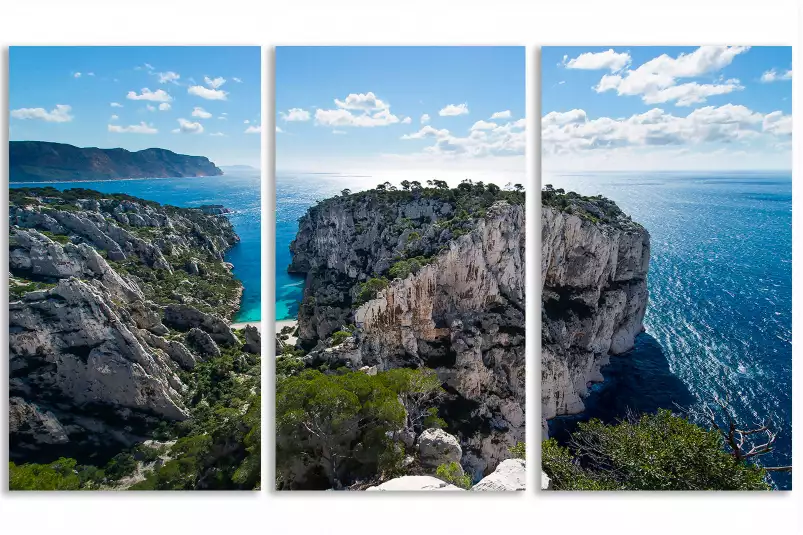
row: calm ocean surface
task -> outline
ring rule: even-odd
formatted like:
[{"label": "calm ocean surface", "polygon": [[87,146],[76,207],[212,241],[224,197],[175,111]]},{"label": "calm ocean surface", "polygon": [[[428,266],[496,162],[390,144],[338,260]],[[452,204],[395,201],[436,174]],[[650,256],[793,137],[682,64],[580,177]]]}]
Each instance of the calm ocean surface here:
[{"label": "calm ocean surface", "polygon": [[261,232],[260,171],[239,169],[220,176],[212,177],[73,182],[59,183],[12,183],[11,187],[51,186],[61,190],[72,188],[86,188],[108,193],[122,193],[180,207],[193,207],[205,204],[221,204],[234,211],[228,215],[241,241],[227,252],[226,260],[234,265],[234,275],[243,283],[244,289],[241,307],[234,321],[259,321],[261,317]]},{"label": "calm ocean surface", "polygon": [[[779,432],[775,452],[761,458],[765,466],[791,464],[792,417],[792,185],[790,173],[683,173],[641,174],[545,175],[542,182],[586,195],[601,194],[610,198],[651,233],[651,262],[648,280],[650,295],[645,321],[646,333],[640,336],[634,350],[602,370],[607,381],[594,387],[582,419],[595,417],[610,421],[622,416],[627,408],[646,411],[705,402],[728,393],[741,424],[748,425],[770,417]],[[559,437],[574,426],[577,418],[557,418],[551,424],[552,432]],[[772,476],[778,488],[791,488],[791,475],[782,473]]]}]

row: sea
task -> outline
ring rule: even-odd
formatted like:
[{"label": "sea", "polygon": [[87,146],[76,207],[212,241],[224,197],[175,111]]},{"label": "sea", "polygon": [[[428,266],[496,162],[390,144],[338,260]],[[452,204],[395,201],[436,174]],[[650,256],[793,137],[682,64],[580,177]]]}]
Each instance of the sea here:
[{"label": "sea", "polygon": [[226,253],[225,260],[234,265],[233,274],[242,282],[244,289],[240,307],[234,322],[252,322],[261,320],[261,211],[260,194],[261,182],[259,169],[237,169],[220,176],[205,177],[56,182],[11,183],[10,187],[26,187],[49,186],[62,190],[72,188],[85,188],[107,193],[123,193],[137,197],[179,207],[191,208],[206,204],[220,204],[233,211],[228,215],[241,241]]},{"label": "sea", "polygon": [[[764,420],[771,421],[778,434],[774,452],[759,459],[766,466],[792,465],[792,181],[790,172],[685,172],[681,173],[635,173],[545,174],[542,183],[588,195],[601,194],[611,199],[651,233],[651,258],[648,278],[649,300],[644,323],[647,331],[637,338],[635,348],[624,356],[611,358],[611,364],[602,370],[605,382],[594,385],[582,416],[556,418],[550,422],[550,434],[564,439],[579,421],[594,417],[610,422],[623,417],[628,409],[653,412],[659,408],[695,407],[718,398],[728,398],[739,422],[746,427]],[[773,473],[772,478],[776,488],[791,489],[791,473]]]},{"label": "sea", "polygon": [[289,247],[298,230],[298,221],[308,209],[319,201],[339,194],[345,187],[354,192],[374,187],[378,180],[374,177],[363,175],[351,175],[335,173],[277,173],[276,180],[276,292],[275,302],[277,321],[297,319],[299,305],[303,296],[304,277],[286,272],[292,258]]}]

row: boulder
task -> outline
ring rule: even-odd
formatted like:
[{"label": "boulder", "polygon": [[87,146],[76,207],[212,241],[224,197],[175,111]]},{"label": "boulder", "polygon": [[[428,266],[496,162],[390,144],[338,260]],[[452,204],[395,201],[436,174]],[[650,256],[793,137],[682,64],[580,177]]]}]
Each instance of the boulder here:
[{"label": "boulder", "polygon": [[244,350],[253,354],[260,354],[261,350],[261,338],[259,330],[255,326],[247,325],[244,330],[245,342]]},{"label": "boulder", "polygon": [[220,349],[209,334],[198,328],[191,328],[187,335],[187,342],[198,350],[202,354],[208,358],[220,356]]},{"label": "boulder", "polygon": [[498,465],[494,472],[484,478],[471,489],[473,491],[522,491],[526,489],[526,465],[524,460],[520,459],[507,459]]},{"label": "boulder", "polygon": [[549,477],[546,473],[542,471],[541,474],[541,490],[550,490],[551,488],[551,480]]},{"label": "boulder", "polygon": [[442,464],[446,463],[455,462],[459,464],[462,457],[462,450],[459,442],[456,437],[440,429],[431,428],[424,431],[419,437],[418,442],[419,458],[422,466],[430,468],[436,468]]}]

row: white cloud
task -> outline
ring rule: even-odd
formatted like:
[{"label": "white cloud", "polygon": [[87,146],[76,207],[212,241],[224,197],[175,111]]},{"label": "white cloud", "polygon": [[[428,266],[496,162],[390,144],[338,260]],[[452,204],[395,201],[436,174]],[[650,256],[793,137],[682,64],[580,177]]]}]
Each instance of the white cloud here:
[{"label": "white cloud", "polygon": [[336,109],[330,110],[316,109],[315,118],[317,124],[325,126],[338,126],[367,127],[386,126],[392,124],[398,123],[400,120],[387,109],[383,109],[374,113],[367,112],[357,115],[352,114],[348,109]]},{"label": "white cloud", "polygon": [[350,94],[342,101],[338,99],[335,99],[335,104],[340,108],[351,110],[360,110],[367,111],[388,109],[389,105],[377,98],[373,92],[369,92],[365,94]]},{"label": "white cloud", "polygon": [[87,75],[93,77],[95,76],[95,73],[93,72],[88,72]]},{"label": "white cloud", "polygon": [[764,116],[762,123],[762,131],[779,136],[788,135],[792,133],[792,115],[785,115],[780,111],[775,111]]},{"label": "white cloud", "polygon": [[118,115],[112,114],[109,120],[114,121],[119,119]]},{"label": "white cloud", "polygon": [[145,63],[144,66],[146,69],[151,71],[155,69],[154,68],[151,64],[147,63]]},{"label": "white cloud", "polygon": [[144,87],[139,95],[134,91],[129,91],[126,98],[130,100],[140,100],[158,102],[171,102],[173,99],[167,92],[161,89],[154,91]]},{"label": "white cloud", "polygon": [[426,124],[430,122],[430,116],[426,113],[421,116],[420,121],[421,124]]},{"label": "white cloud", "polygon": [[244,133],[249,134],[260,134],[261,132],[261,126],[257,125],[250,125],[244,132]]},{"label": "white cloud", "polygon": [[109,104],[111,105],[109,106],[117,108],[122,108],[123,106],[122,104],[115,102],[113,102]]},{"label": "white cloud", "polygon": [[410,139],[415,139],[432,138],[445,137],[449,135],[449,130],[445,129],[440,129],[440,130],[428,125],[426,125],[418,131],[411,134],[405,134],[400,138],[405,140]]},{"label": "white cloud", "polygon": [[48,111],[43,108],[23,108],[10,111],[10,117],[23,120],[34,119],[42,120],[48,122],[55,122],[59,123],[72,121],[73,117],[70,113],[72,107],[68,105],[57,104],[54,109]]},{"label": "white cloud", "polygon": [[246,124],[248,124],[251,122],[247,119],[243,121],[245,125]]},{"label": "white cloud", "polygon": [[287,122],[302,121],[306,121],[310,120],[311,116],[309,111],[299,108],[292,108],[285,112],[280,112],[281,119]]},{"label": "white cloud", "polygon": [[82,74],[81,72],[75,72],[73,75],[74,78],[80,78]]},{"label": "white cloud", "polygon": [[164,102],[159,104],[158,109],[161,111],[167,111],[171,109],[171,105],[168,103]]},{"label": "white cloud", "polygon": [[177,84],[177,82],[180,78],[180,75],[178,73],[171,71],[163,72],[156,73],[159,83],[172,83]]},{"label": "white cloud", "polygon": [[595,150],[613,150],[625,148],[651,148],[667,146],[679,146],[698,147],[704,144],[725,145],[748,141],[753,142],[764,135],[783,136],[791,133],[791,117],[778,111],[765,115],[740,105],[727,104],[719,107],[709,106],[693,110],[685,116],[676,116],[658,108],[626,118],[602,117],[590,120],[582,109],[565,112],[551,112],[542,117],[542,150],[547,155],[560,155],[580,153]]},{"label": "white cloud", "polygon": [[204,81],[208,86],[214,89],[218,89],[226,83],[226,79],[222,77],[217,77],[212,79],[205,75]]},{"label": "white cloud", "polygon": [[334,130],[333,129],[332,134],[340,135],[344,135],[348,132],[340,130]]},{"label": "white cloud", "polygon": [[655,92],[643,95],[642,99],[647,104],[654,104],[675,101],[675,105],[680,106],[689,106],[693,104],[705,102],[707,98],[711,96],[725,94],[745,89],[738,81],[734,79],[722,84],[700,84],[693,82],[668,87]]},{"label": "white cloud", "polygon": [[224,136],[226,135],[221,132],[217,132],[216,133],[212,133],[208,134],[211,136],[220,137],[226,137]]},{"label": "white cloud", "polygon": [[470,130],[492,130],[499,126],[495,123],[491,122],[487,122],[483,120],[479,120],[471,126]]},{"label": "white cloud", "polygon": [[232,77],[232,80],[237,83],[242,83],[242,80],[240,78],[236,77]]},{"label": "white cloud", "polygon": [[158,130],[149,125],[144,122],[139,123],[141,124],[135,125],[124,126],[118,125],[107,125],[108,131],[114,133],[126,133],[149,134],[154,134],[158,133]]},{"label": "white cloud", "polygon": [[512,115],[510,110],[503,110],[505,111],[494,112],[490,118],[491,120],[498,119],[510,119]]},{"label": "white cloud", "polygon": [[781,74],[779,74],[774,68],[763,73],[760,80],[764,83],[769,83],[777,81],[786,80],[791,80],[793,75],[792,72],[792,68]]},{"label": "white cloud", "polygon": [[401,122],[401,124],[411,124],[412,120],[409,116],[407,117],[405,117]]},{"label": "white cloud", "polygon": [[204,119],[208,119],[212,117],[212,114],[208,112],[201,107],[194,107],[193,111],[191,115],[194,117],[198,117]]},{"label": "white cloud", "polygon": [[598,92],[614,90],[621,96],[626,95],[631,96],[640,95],[645,103],[657,103],[675,100],[677,105],[682,106],[705,101],[708,96],[724,94],[743,89],[737,80],[728,80],[720,84],[701,84],[695,83],[676,85],[678,79],[697,77],[720,70],[730,64],[736,56],[747,51],[750,47],[734,46],[705,46],[687,54],[680,54],[676,59],[664,54],[650,60],[633,70],[628,69],[621,74],[605,74],[594,89]]},{"label": "white cloud", "polygon": [[203,133],[204,129],[202,124],[198,122],[194,122],[187,120],[183,118],[178,118],[179,128],[172,130],[173,133],[198,134]]},{"label": "white cloud", "polygon": [[152,105],[148,104],[146,107],[147,111],[153,112],[156,111],[156,107]]},{"label": "white cloud", "polygon": [[456,105],[452,104],[448,105],[439,111],[439,116],[456,116],[470,113],[466,103]]},{"label": "white cloud", "polygon": [[276,126],[275,129],[276,133],[282,133],[284,132],[280,127]]},{"label": "white cloud", "polygon": [[188,88],[188,93],[208,100],[227,100],[227,92],[222,90],[215,89],[211,89],[203,86],[195,85]]},{"label": "white cloud", "polygon": [[606,69],[615,72],[619,71],[631,63],[631,57],[628,52],[620,53],[616,53],[612,48],[606,51],[597,53],[588,52],[581,54],[577,57],[567,61],[568,57],[564,56],[564,64],[567,69],[598,70]]}]

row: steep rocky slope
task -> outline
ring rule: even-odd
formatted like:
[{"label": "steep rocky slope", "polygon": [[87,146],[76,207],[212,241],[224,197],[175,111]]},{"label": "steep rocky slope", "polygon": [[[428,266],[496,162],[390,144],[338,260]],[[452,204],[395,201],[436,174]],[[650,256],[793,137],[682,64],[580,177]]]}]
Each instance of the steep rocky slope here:
[{"label": "steep rocky slope", "polygon": [[[300,220],[298,235],[292,244],[293,262],[289,270],[306,274],[305,296],[299,310],[298,344],[309,353],[302,358],[308,367],[386,370],[396,368],[433,368],[449,394],[438,410],[462,445],[461,465],[477,479],[488,474],[510,454],[508,448],[524,440],[525,250],[523,194],[480,185],[463,184],[457,190],[430,188],[407,191],[372,191],[333,198],[316,205]],[[348,328],[347,339],[332,340],[331,334]]]},{"label": "steep rocky slope", "polygon": [[142,442],[160,421],[184,421],[190,413],[184,394],[187,387],[179,376],[228,346],[240,345],[228,324],[237,309],[242,288],[223,259],[224,252],[239,240],[226,217],[207,215],[198,210],[175,208],[123,195],[106,195],[90,190],[75,189],[60,192],[52,188],[10,189],[9,284],[10,415],[11,461],[52,460],[56,455],[81,457]]},{"label": "steep rocky slope", "polygon": [[153,148],[132,152],[122,149],[81,148],[66,144],[36,141],[10,141],[9,146],[9,177],[12,182],[66,181],[79,180],[99,180],[133,178],[194,177],[223,175],[223,172],[205,157],[178,154],[165,149]]},{"label": "steep rocky slope", "polygon": [[542,194],[542,256],[541,273],[542,295],[542,377],[541,387],[542,415],[547,419],[560,415],[582,412],[589,382],[601,381],[600,368],[608,362],[609,356],[624,353],[633,347],[635,337],[643,330],[642,323],[647,304],[647,274],[649,265],[650,237],[647,231],[624,214],[613,202],[601,197],[585,197],[548,188]]}]

